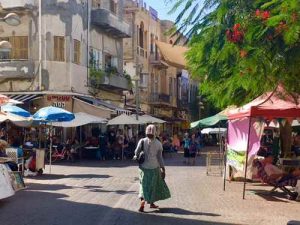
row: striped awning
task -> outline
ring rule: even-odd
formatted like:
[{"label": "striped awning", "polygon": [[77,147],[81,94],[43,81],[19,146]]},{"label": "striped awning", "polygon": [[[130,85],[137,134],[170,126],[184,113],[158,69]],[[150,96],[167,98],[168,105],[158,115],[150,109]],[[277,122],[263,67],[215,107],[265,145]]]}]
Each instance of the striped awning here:
[{"label": "striped awning", "polygon": [[7,94],[8,97],[17,101],[23,102],[27,102],[41,97],[43,96],[40,94]]}]

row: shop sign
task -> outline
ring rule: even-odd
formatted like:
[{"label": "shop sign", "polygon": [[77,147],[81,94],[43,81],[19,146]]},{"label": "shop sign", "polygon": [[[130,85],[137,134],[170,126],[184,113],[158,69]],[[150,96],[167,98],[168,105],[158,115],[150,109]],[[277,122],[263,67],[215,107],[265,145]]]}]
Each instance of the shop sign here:
[{"label": "shop sign", "polygon": [[55,107],[62,108],[66,108],[66,103],[71,101],[71,96],[62,96],[54,95],[51,95],[47,96],[47,101],[52,103],[50,104]]}]

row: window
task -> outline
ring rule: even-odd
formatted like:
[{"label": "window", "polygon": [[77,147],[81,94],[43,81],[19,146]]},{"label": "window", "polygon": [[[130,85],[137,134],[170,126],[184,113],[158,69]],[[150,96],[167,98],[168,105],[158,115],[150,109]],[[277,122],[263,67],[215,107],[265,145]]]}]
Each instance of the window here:
[{"label": "window", "polygon": [[110,11],[115,14],[117,14],[117,4],[116,0],[110,0]]},{"label": "window", "polygon": [[111,68],[112,66],[112,56],[108,54],[105,54],[105,60],[104,58],[105,62],[105,69]]},{"label": "window", "polygon": [[11,52],[4,52],[0,54],[0,59],[28,59],[28,36],[14,36],[10,37],[7,37],[1,38],[1,42],[3,40],[8,41],[11,45],[12,47]]},{"label": "window", "polygon": [[54,36],[54,61],[65,61],[65,41],[64,37],[58,36]]},{"label": "window", "polygon": [[145,23],[141,22],[139,30],[139,47],[144,48],[144,24]]},{"label": "window", "polygon": [[100,8],[101,4],[101,0],[93,0],[92,5],[93,8]]},{"label": "window", "polygon": [[150,53],[154,53],[154,36],[151,32],[150,39],[150,43],[151,41],[150,46]]},{"label": "window", "polygon": [[80,64],[80,41],[74,39],[73,50],[74,51],[73,54],[73,62],[77,64]]},{"label": "window", "polygon": [[94,48],[90,48],[90,66],[95,69],[99,70],[102,69],[102,51]]}]

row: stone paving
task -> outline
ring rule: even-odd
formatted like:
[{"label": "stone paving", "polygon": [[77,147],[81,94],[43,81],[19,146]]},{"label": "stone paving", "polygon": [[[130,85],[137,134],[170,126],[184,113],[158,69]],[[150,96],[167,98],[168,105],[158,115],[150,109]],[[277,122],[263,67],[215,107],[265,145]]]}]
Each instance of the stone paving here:
[{"label": "stone paving", "polygon": [[[132,161],[86,161],[74,163],[58,163],[52,167],[52,175],[46,174],[40,177],[26,178],[27,189],[19,192],[13,197],[0,201],[0,225],[136,225],[141,224],[146,225],[169,224],[173,225],[216,224],[286,224],[290,220],[300,221],[300,202],[288,201],[282,193],[272,197],[268,192],[271,188],[257,183],[247,184],[246,200],[242,200],[242,183],[236,182],[226,182],[226,192],[223,191],[223,181],[220,175],[206,175],[205,159],[204,154],[197,158],[196,166],[188,166],[183,163],[182,154],[166,158],[167,169],[167,176],[166,180],[171,190],[172,198],[165,201],[159,202],[160,210],[151,210],[146,207],[146,213],[137,213],[139,202],[137,195],[138,186],[137,167]],[[50,169],[46,166],[46,172]]]}]

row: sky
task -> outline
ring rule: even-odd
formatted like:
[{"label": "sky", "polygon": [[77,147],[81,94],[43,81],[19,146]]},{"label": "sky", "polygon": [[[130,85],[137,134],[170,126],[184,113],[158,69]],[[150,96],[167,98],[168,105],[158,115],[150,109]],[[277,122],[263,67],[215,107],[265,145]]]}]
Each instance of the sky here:
[{"label": "sky", "polygon": [[164,0],[144,0],[144,1],[147,5],[147,9],[150,5],[153,8],[157,11],[158,11],[158,15],[159,19],[164,20],[170,20],[174,22],[178,13],[176,13],[169,15],[168,13],[172,7],[174,5],[170,4],[166,5]]}]

